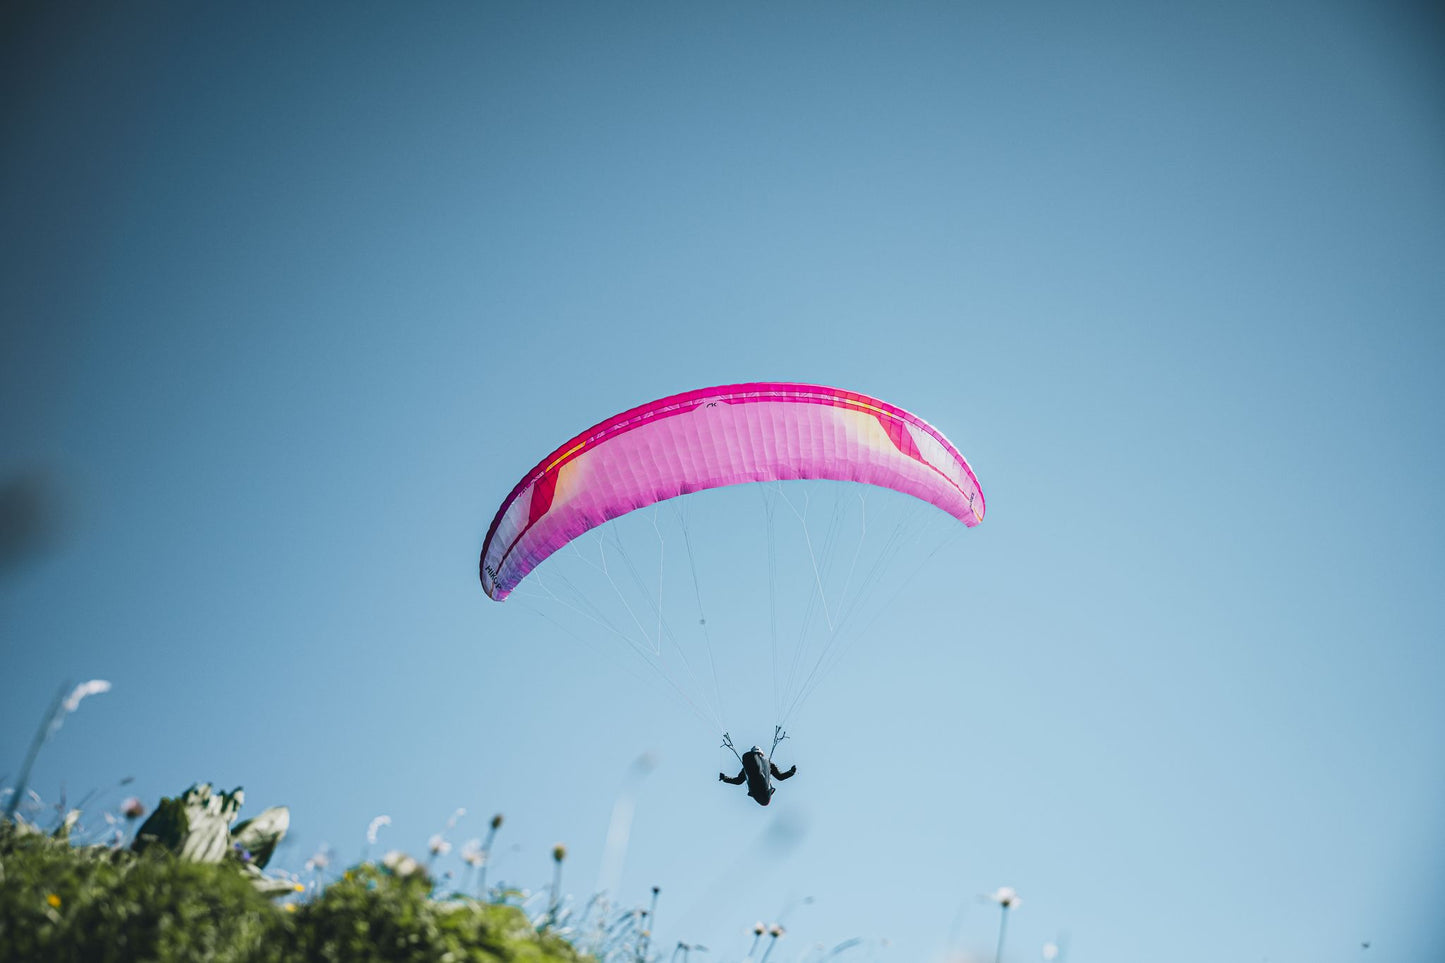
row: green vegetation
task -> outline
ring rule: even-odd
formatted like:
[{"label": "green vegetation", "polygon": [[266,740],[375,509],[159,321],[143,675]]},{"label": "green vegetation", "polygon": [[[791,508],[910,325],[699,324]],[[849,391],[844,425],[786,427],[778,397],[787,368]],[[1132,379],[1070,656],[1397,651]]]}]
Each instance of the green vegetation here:
[{"label": "green vegetation", "polygon": [[[100,844],[81,827],[81,809],[56,805],[57,822],[47,835],[36,824],[47,808],[27,784],[37,754],[84,699],[110,690],[109,681],[93,680],[59,690],[35,735],[14,784],[0,790],[0,963],[124,963],[353,963],[655,963],[648,924],[656,915],[657,888],[650,909],[616,910],[597,896],[578,914],[561,898],[561,869],[567,851],[560,844],[553,849],[554,872],[546,913],[531,920],[520,904],[527,894],[485,884],[486,862],[503,817],[493,815],[485,840],[470,840],[460,852],[482,899],[460,893],[439,896],[428,868],[401,852],[389,852],[380,864],[362,863],[324,887],[319,886],[326,861],[320,851],[306,866],[316,872],[309,889],[288,873],[268,874],[265,869],[289,827],[289,810],[273,806],[253,818],[235,823],[245,797],[241,789],[214,793],[210,784],[197,784],[175,797],[163,798],[126,847],[126,829],[145,814],[145,804],[133,796],[103,813],[105,841]],[[433,859],[451,848],[440,833],[428,844]],[[390,817],[378,816],[366,832],[369,846]],[[579,952],[573,938],[593,952]],[[466,811],[458,809],[447,829]]]},{"label": "green vegetation", "polygon": [[267,963],[290,958],[284,952],[292,937],[287,915],[231,867],[186,861],[162,852],[139,854],[99,847],[77,848],[14,823],[0,824],[0,961],[54,961],[203,960]]},{"label": "green vegetation", "polygon": [[350,872],[327,888],[319,899],[299,905],[294,915],[295,953],[286,959],[314,961],[428,961],[544,963],[585,959],[564,939],[546,932],[539,933],[516,906],[484,903],[470,898],[439,900],[429,898],[431,883],[421,871],[402,873],[368,863]]},{"label": "green vegetation", "polygon": [[[365,864],[351,870],[307,901],[279,905],[265,894],[297,889],[297,885],[262,876],[254,854],[220,842],[216,827],[225,828],[239,803],[237,794],[209,795],[209,787],[197,787],[175,800],[163,801],[129,850],[102,846],[72,846],[61,831],[47,836],[23,821],[0,822],[0,961],[224,961],[276,963],[328,961],[406,961],[410,963],[574,963],[587,959],[557,934],[537,931],[519,907],[467,898],[436,900],[426,871],[406,856],[389,857],[386,865]],[[255,839],[241,823],[225,839]]]}]

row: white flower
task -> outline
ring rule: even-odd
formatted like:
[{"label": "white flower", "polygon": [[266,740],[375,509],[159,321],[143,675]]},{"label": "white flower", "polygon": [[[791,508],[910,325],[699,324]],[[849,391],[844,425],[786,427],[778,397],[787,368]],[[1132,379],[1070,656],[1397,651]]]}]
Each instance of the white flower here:
[{"label": "white flower", "polygon": [[448,830],[454,829],[457,823],[466,813],[466,808],[457,808],[447,822],[445,828]]},{"label": "white flower", "polygon": [[994,893],[990,894],[990,898],[1005,908],[1016,908],[1022,903],[1013,887],[1003,886],[997,889]]},{"label": "white flower", "polygon": [[388,852],[383,859],[383,865],[396,876],[403,877],[414,875],[422,872],[422,867],[410,856],[400,851],[393,850]]},{"label": "white flower", "polygon": [[486,852],[479,839],[471,839],[464,844],[460,852],[461,857],[466,864],[474,868],[481,866],[486,860]]},{"label": "white flower", "polygon": [[1042,955],[1044,960],[1049,961],[1055,960],[1059,954],[1059,948],[1057,944],[1053,942],[1046,942],[1042,949]]},{"label": "white flower", "polygon": [[387,815],[379,815],[372,820],[369,825],[367,830],[366,837],[368,844],[375,844],[377,840],[377,834],[380,828],[391,824],[391,818]]},{"label": "white flower", "polygon": [[428,848],[433,856],[444,855],[452,849],[451,844],[440,834],[435,834],[428,840]]},{"label": "white flower", "polygon": [[65,700],[62,707],[66,713],[74,713],[83,699],[89,696],[108,692],[112,687],[110,681],[100,680],[90,680],[76,686]]},{"label": "white flower", "polygon": [[329,866],[330,860],[330,848],[324,845],[315,852],[311,858],[306,861],[305,868],[309,871],[323,871]]}]

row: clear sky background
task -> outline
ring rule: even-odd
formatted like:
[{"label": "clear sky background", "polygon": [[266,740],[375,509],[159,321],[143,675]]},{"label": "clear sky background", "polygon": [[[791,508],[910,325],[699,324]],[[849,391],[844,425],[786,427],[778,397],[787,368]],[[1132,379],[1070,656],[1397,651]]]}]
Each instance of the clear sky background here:
[{"label": "clear sky background", "polygon": [[[991,959],[998,911],[978,894],[1017,887],[1006,958],[1025,962],[1064,936],[1070,961],[1419,960],[1440,957],[1445,936],[1445,651],[1442,647],[1442,367],[1445,355],[1445,74],[1441,19],[1422,3],[569,4],[121,5],[104,11],[22,2],[0,11],[0,479],[40,479],[56,525],[42,551],[0,573],[0,774],[12,772],[60,682],[110,679],[45,749],[32,784],[49,801],[129,776],[149,804],[200,779],[247,788],[247,810],[292,806],[294,870],[322,843],[355,860],[372,816],[392,816],[379,845],[419,851],[458,806],[457,844],[505,812],[492,878],[545,886],[553,842],[568,843],[567,889],[585,895],[599,871],[608,819],[634,759],[650,750],[619,895],[636,902],[661,885],[657,943],[704,942],[717,960],[742,957],[753,920],[788,917],[774,963],[857,936],[856,959],[935,961],[949,948]],[[988,498],[988,520],[956,540],[809,703],[787,748],[802,771],[766,812],[716,783],[716,735],[612,660],[479,590],[476,557],[495,506],[536,459],[585,426],[634,404],[692,387],[762,378],[839,384],[902,404],[942,428],[971,460]]]}]

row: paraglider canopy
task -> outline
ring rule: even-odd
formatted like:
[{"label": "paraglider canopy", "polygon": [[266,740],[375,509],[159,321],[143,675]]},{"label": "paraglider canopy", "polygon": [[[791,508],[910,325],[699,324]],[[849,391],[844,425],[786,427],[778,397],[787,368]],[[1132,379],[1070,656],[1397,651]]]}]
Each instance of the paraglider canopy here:
[{"label": "paraglider canopy", "polygon": [[986,506],[978,482],[963,456],[939,431],[909,411],[860,393],[816,385],[764,382],[698,389],[647,403],[601,422],[558,447],[523,477],[498,509],[483,544],[479,568],[482,586],[490,598],[501,601],[541,562],[576,537],[613,518],[686,493],[744,483],[810,479],[856,482],[895,490],[930,503],[972,528],[982,520]]}]

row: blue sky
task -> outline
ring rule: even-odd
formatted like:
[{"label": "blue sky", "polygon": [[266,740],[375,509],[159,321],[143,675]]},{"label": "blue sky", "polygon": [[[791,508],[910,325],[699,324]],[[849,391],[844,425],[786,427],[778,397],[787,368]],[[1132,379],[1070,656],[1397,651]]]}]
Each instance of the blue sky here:
[{"label": "blue sky", "polygon": [[[249,811],[284,802],[293,809],[293,869],[323,842],[354,859],[373,815],[391,815],[382,843],[419,851],[459,806],[458,844],[505,812],[494,876],[544,886],[553,842],[569,843],[568,889],[584,893],[599,871],[607,823],[634,758],[652,751],[620,886],[630,901],[660,884],[659,943],[705,942],[719,959],[741,957],[752,921],[791,912],[775,961],[861,935],[880,960],[938,960],[948,947],[991,959],[997,918],[978,893],[1017,887],[1006,958],[1025,961],[1066,933],[1069,960],[1419,960],[1439,952],[1445,880],[1441,451],[1445,222],[1445,102],[1438,16],[1400,4],[1115,4],[469,6],[83,11],[20,5],[4,15],[0,261],[0,476],[46,478],[60,519],[53,544],[0,583],[0,773],[12,770],[62,680],[111,679],[45,749],[33,785],[49,799],[130,776],[148,801],[202,779],[246,787]],[[715,784],[716,736],[605,651],[559,635],[521,606],[488,602],[476,581],[476,556],[493,510],[525,469],[577,430],[634,404],[691,387],[760,379],[812,381],[860,390],[915,410],[949,435],[979,473],[990,515],[922,571],[896,615],[854,646],[796,723],[790,750],[802,773],[767,812]]]}]

